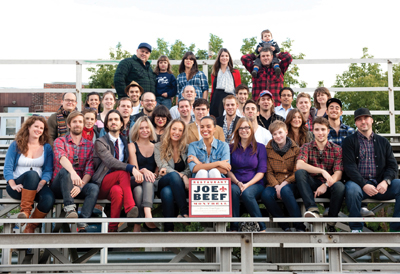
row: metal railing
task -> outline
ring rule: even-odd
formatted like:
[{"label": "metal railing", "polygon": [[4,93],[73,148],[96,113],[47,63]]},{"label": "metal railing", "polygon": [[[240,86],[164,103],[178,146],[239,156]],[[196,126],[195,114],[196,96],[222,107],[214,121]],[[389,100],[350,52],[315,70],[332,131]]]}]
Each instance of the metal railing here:
[{"label": "metal railing", "polygon": [[[388,87],[361,87],[339,88],[329,88],[331,92],[349,92],[372,91],[388,91],[389,110],[381,110],[371,111],[372,115],[390,115],[390,136],[396,135],[395,122],[395,115],[400,115],[400,110],[395,111],[394,91],[400,91],[400,87],[393,87],[393,63],[400,63],[400,58],[371,58],[369,59],[294,59],[291,64],[303,64],[316,65],[327,64],[376,63],[387,64],[388,78]],[[108,90],[116,91],[113,89],[83,89],[82,76],[83,66],[106,65],[116,65],[121,61],[119,60],[35,60],[0,59],[0,65],[74,65],[76,70],[76,89],[17,89],[11,88],[0,89],[0,93],[54,93],[77,92],[78,109],[81,110],[82,102],[82,94],[94,91],[102,93]],[[208,76],[208,66],[214,64],[215,60],[197,60],[198,64],[203,67],[203,72]],[[297,92],[314,92],[315,88],[292,88]],[[2,117],[9,116],[29,116],[30,114],[19,115],[2,113]],[[179,60],[170,60],[171,65],[178,65],[182,62]],[[344,111],[344,115],[352,115],[354,110]],[[233,64],[241,66],[240,60],[235,60]],[[151,64],[155,64],[158,60],[151,60]],[[52,113],[41,113],[45,116]]]}]

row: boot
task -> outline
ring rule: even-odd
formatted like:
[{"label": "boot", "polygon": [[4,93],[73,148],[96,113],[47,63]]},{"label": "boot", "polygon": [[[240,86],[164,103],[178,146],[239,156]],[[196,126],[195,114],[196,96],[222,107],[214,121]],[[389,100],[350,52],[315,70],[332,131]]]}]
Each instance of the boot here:
[{"label": "boot", "polygon": [[20,206],[21,210],[17,217],[20,218],[25,218],[23,219],[29,218],[33,206],[35,195],[36,197],[37,191],[35,190],[22,189],[21,198],[21,202]]},{"label": "boot", "polygon": [[[39,223],[28,223],[25,228],[24,233],[34,233],[36,228],[41,224]],[[37,218],[43,218],[48,214],[42,212],[36,208],[35,208],[34,212],[33,212],[31,217],[32,219]]]}]

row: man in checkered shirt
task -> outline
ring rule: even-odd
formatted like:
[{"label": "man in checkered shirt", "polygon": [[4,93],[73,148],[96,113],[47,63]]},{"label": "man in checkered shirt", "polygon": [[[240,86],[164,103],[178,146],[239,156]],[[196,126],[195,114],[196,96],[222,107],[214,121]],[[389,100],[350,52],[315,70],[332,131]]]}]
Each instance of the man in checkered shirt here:
[{"label": "man in checkered shirt", "polygon": [[[342,148],[328,140],[329,124],[326,118],[318,117],[313,120],[313,132],[315,140],[302,146],[297,161],[297,170],[295,175],[297,186],[307,211],[305,212],[304,217],[320,217],[319,210],[314,199],[318,197],[330,198],[330,207],[328,217],[337,217],[344,199],[345,187],[341,181],[343,168],[342,159]],[[328,232],[335,232],[334,223],[328,223]]]}]

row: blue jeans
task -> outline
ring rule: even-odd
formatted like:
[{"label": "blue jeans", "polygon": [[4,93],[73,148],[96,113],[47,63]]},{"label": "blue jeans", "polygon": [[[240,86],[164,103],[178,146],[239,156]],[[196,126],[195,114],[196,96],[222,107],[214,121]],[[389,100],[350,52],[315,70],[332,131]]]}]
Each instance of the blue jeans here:
[{"label": "blue jeans", "polygon": [[[366,194],[358,184],[352,181],[347,181],[345,186],[346,190],[346,204],[349,211],[349,217],[361,217],[360,211],[361,205],[362,200],[367,198],[379,200],[389,200],[394,199],[396,200],[394,210],[393,217],[400,217],[400,179],[394,179],[388,187],[386,192],[383,194],[379,193],[371,197]],[[352,230],[362,230],[363,226],[363,222],[350,222],[349,225]],[[400,223],[396,222],[397,223],[390,223],[390,229],[393,231],[400,231]],[[369,181],[368,182],[370,184],[374,184]]]},{"label": "blue jeans", "polygon": [[171,98],[167,98],[160,96],[162,95],[157,95],[156,100],[158,105],[163,105],[167,107],[169,110],[172,106]]},{"label": "blue jeans", "polygon": [[[297,202],[296,203],[296,199],[300,196],[298,191],[296,185],[292,184],[289,184],[284,186],[281,190],[281,197],[284,204],[291,218],[292,217],[301,217],[301,213],[300,208]],[[262,202],[264,203],[269,213],[274,217],[286,217],[281,207],[277,201],[277,195],[275,187],[268,187],[263,190],[261,197]],[[305,227],[303,223],[294,223],[295,229],[305,231]],[[279,223],[279,226],[284,230],[290,228],[289,223]]]},{"label": "blue jeans", "polygon": [[[74,198],[72,198],[70,192],[74,186],[71,179],[70,173],[66,169],[62,168],[53,181],[50,187],[57,199],[63,199],[65,208],[67,206],[74,205]],[[99,187],[97,184],[89,182],[90,183],[85,184],[81,191],[75,198],[78,199],[84,199],[83,205],[81,209],[80,218],[90,218],[92,214],[94,207],[96,203],[99,192]],[[78,223],[78,226],[81,227],[86,226],[86,223]]]},{"label": "blue jeans", "polygon": [[[262,217],[262,215],[259,207],[257,201],[261,196],[264,189],[264,186],[260,184],[254,184],[249,187],[242,193],[239,188],[236,184],[231,184],[232,194],[232,211],[233,217],[240,217],[240,201],[242,201],[251,217]],[[231,230],[238,230],[238,222],[234,222],[231,226]],[[266,227],[264,222],[259,222],[260,230],[265,230]]]},{"label": "blue jeans", "polygon": [[[44,213],[48,213],[52,208],[54,204],[55,200],[53,192],[50,189],[47,184],[36,194],[34,201],[38,202],[37,207],[38,210]],[[31,190],[36,190],[41,179],[36,171],[28,171],[23,174],[14,180],[17,185],[22,184],[24,189]],[[9,196],[14,199],[21,200],[21,192],[18,192],[12,189],[8,183],[6,189]]]},{"label": "blue jeans", "polygon": [[[323,182],[313,178],[307,171],[301,169],[296,171],[295,175],[297,186],[304,203],[306,210],[318,212],[318,208],[315,202],[314,197],[314,192],[317,188],[323,184]],[[337,217],[342,205],[344,199],[345,189],[345,185],[340,181],[336,181],[330,188],[329,186],[325,194],[318,196],[321,198],[330,198],[329,217]]]},{"label": "blue jeans", "polygon": [[170,188],[172,192],[173,197],[173,201],[175,201],[178,206],[181,215],[187,215],[189,214],[187,198],[188,194],[185,188],[184,182],[180,176],[177,172],[171,172],[164,176],[159,180],[159,187],[162,188],[166,187],[168,185]]}]

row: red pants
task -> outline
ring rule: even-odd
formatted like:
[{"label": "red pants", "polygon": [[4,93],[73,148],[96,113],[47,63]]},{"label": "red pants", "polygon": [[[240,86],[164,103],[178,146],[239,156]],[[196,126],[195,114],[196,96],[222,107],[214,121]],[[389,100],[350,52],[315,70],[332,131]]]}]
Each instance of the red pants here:
[{"label": "red pants", "polygon": [[[123,204],[126,214],[136,205],[134,200],[130,183],[130,174],[125,171],[119,170],[110,173],[105,176],[102,182],[99,194],[99,199],[107,199],[111,201],[111,218],[119,218],[121,209]],[[114,230],[118,228],[118,223],[109,223],[109,230],[112,229]]]}]

